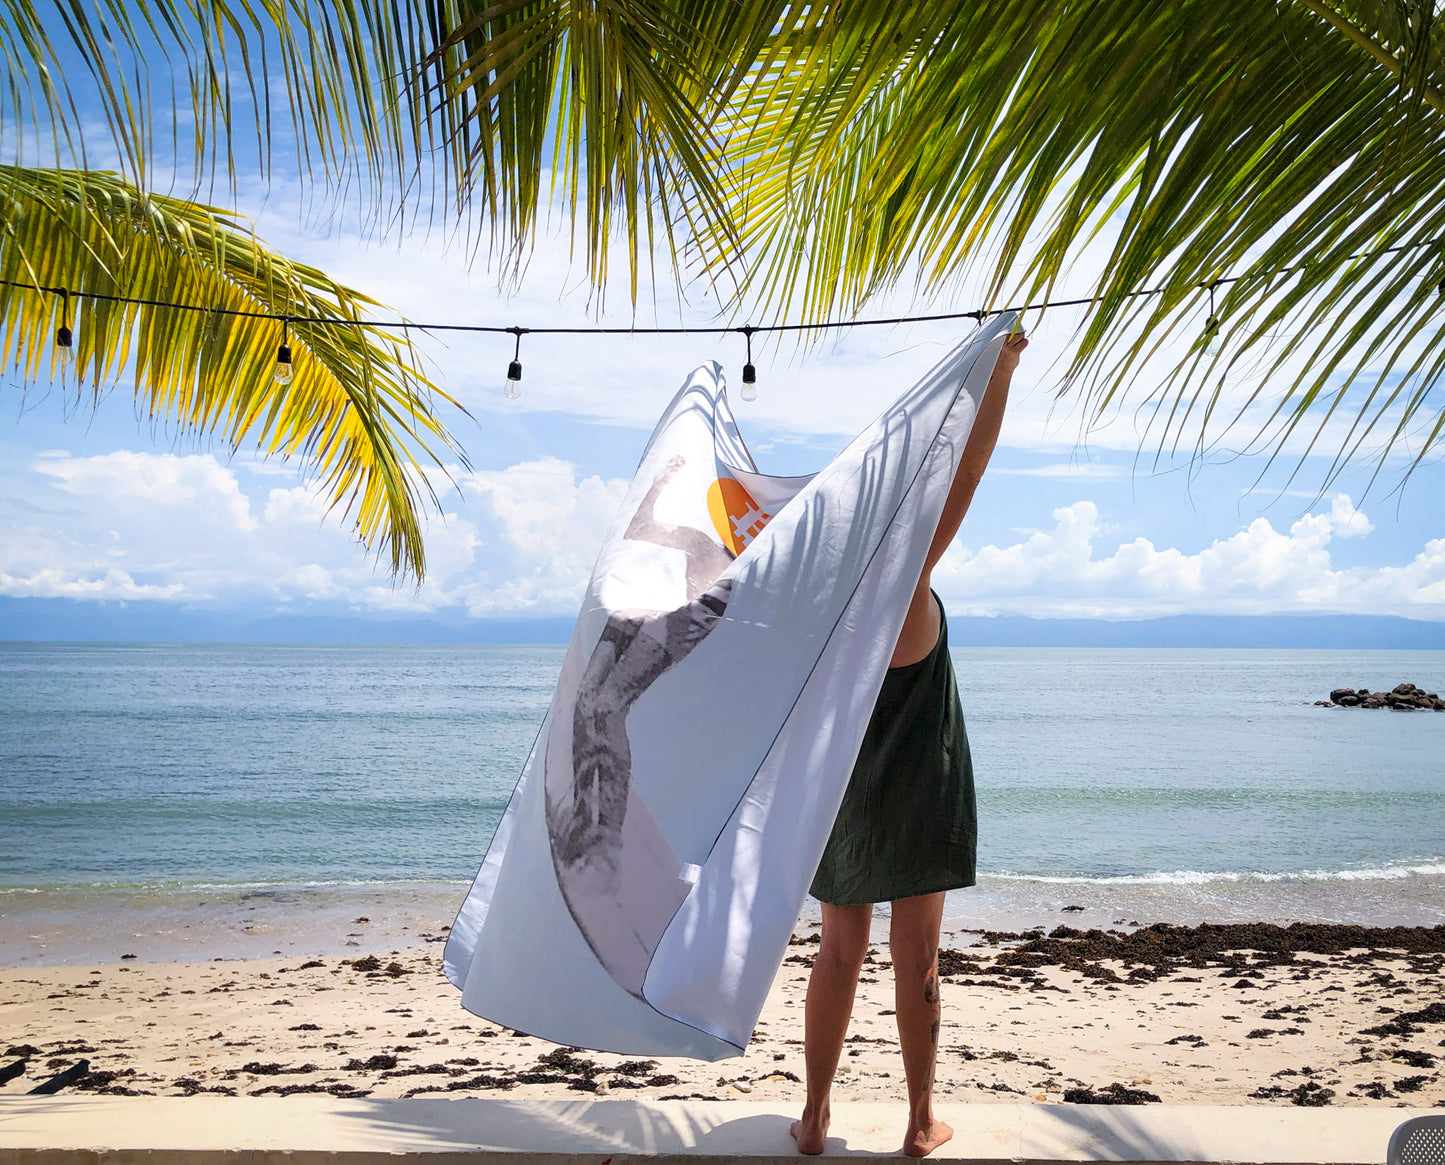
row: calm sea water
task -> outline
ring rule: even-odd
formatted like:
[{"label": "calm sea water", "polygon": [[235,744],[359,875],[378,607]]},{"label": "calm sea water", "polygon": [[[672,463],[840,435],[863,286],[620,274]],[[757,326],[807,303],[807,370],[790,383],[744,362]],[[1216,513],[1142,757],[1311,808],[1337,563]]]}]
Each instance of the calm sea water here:
[{"label": "calm sea water", "polygon": [[[36,892],[74,905],[104,894],[220,893],[230,888],[460,884],[474,874],[543,716],[562,657],[562,647],[444,646],[0,645],[0,902]],[[955,651],[979,788],[981,887],[955,911],[993,922],[1079,903],[1093,916],[1151,913],[1153,917],[1312,917],[1445,921],[1445,714],[1324,710],[1311,705],[1336,685],[1388,687],[1405,680],[1445,690],[1445,653],[966,648]]]}]

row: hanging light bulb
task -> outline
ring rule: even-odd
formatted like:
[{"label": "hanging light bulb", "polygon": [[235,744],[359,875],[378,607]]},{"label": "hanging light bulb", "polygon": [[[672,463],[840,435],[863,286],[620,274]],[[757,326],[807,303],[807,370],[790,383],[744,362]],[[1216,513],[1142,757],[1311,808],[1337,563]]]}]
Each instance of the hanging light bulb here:
[{"label": "hanging light bulb", "polygon": [[75,354],[72,331],[69,325],[69,304],[70,294],[67,289],[60,292],[62,303],[61,322],[56,331],[55,340],[55,356],[63,375],[73,367],[75,362]]},{"label": "hanging light bulb", "polygon": [[1210,356],[1217,356],[1221,350],[1221,344],[1219,338],[1220,326],[1217,317],[1211,315],[1208,319],[1205,326],[1205,353]]},{"label": "hanging light bulb", "polygon": [[751,325],[741,329],[745,337],[747,345],[747,358],[742,371],[742,386],[740,394],[742,400],[749,402],[756,401],[758,395],[756,385],[756,369],[752,362],[751,347],[751,337],[755,329]]},{"label": "hanging light bulb", "polygon": [[503,386],[504,396],[509,400],[515,400],[519,398],[521,390],[522,368],[520,361],[520,335],[528,329],[517,327],[507,329],[516,336],[516,343],[513,359],[509,362],[506,379]]},{"label": "hanging light bulb", "polygon": [[283,338],[277,349],[276,361],[273,370],[273,379],[276,384],[283,386],[287,385],[292,381],[294,373],[291,350],[289,344],[289,320],[283,320]]},{"label": "hanging light bulb", "polygon": [[1211,283],[1208,287],[1209,299],[1209,315],[1206,322],[1204,331],[1205,341],[1205,354],[1212,357],[1218,356],[1221,350],[1220,333],[1221,329],[1215,308],[1215,284]]}]

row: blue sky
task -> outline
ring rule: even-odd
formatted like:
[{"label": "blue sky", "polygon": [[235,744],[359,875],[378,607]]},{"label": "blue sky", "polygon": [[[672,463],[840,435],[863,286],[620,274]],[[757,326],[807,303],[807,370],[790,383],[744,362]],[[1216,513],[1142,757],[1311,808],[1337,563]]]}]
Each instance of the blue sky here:
[{"label": "blue sky", "polygon": [[[57,386],[22,389],[10,375],[0,385],[0,596],[97,600],[156,599],[190,605],[319,610],[381,615],[463,610],[477,618],[573,614],[600,539],[658,413],[693,366],[717,358],[735,379],[744,360],[741,337],[526,337],[523,394],[516,402],[501,395],[511,337],[454,336],[423,342],[438,381],[471,411],[455,428],[472,461],[428,527],[430,575],[422,587],[392,585],[295,468],[139,422],[124,382],[92,413]],[[935,583],[953,613],[1130,618],[1186,613],[1361,613],[1445,620],[1445,525],[1438,516],[1445,469],[1437,457],[1395,494],[1398,462],[1366,493],[1368,473],[1351,471],[1320,495],[1326,462],[1311,457],[1290,482],[1295,456],[1266,473],[1264,457],[1234,456],[1226,446],[1201,459],[1142,456],[1132,405],[1085,431],[1079,400],[1053,394],[1078,316],[1059,312],[1031,322],[1034,340],[1019,371],[1000,449]],[[611,290],[600,313],[560,234],[542,236],[518,288],[503,293],[486,265],[433,233],[376,240],[338,225],[306,223],[299,190],[280,183],[246,186],[238,202],[269,242],[422,321],[526,325],[632,321],[624,289]],[[759,400],[735,408],[763,470],[788,474],[814,471],[972,326],[964,322],[861,329],[835,334],[806,348],[758,346]],[[646,292],[637,323],[711,322],[706,299],[685,303],[665,282]],[[923,304],[898,295],[875,303],[868,315],[977,307],[967,286]],[[1060,297],[1087,288],[1090,264],[1086,255]],[[1227,393],[1239,401],[1252,385],[1240,380]]]}]

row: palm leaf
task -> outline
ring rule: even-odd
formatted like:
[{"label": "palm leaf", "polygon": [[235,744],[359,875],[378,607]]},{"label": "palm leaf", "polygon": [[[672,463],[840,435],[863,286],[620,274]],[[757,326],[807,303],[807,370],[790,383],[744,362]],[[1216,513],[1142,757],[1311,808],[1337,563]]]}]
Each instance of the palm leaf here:
[{"label": "palm leaf", "polygon": [[[1064,382],[1085,394],[1087,415],[1104,416],[1143,396],[1161,447],[1206,443],[1265,406],[1262,446],[1280,449],[1347,418],[1341,456],[1428,455],[1440,435],[1441,249],[1418,245],[1445,235],[1445,47],[1433,0],[1038,0],[1001,4],[805,6],[759,0],[438,0],[430,4],[351,0],[102,0],[47,9],[17,1],[0,9],[0,42],[9,68],[0,117],[78,159],[100,150],[77,109],[102,103],[101,145],[118,150],[133,180],[164,150],[163,113],[195,121],[195,181],[234,174],[241,161],[268,167],[275,119],[288,117],[301,170],[381,216],[415,207],[483,223],[478,238],[520,262],[543,209],[560,204],[593,281],[607,284],[609,248],[624,240],[634,301],[649,255],[668,254],[677,278],[723,283],[731,300],[800,322],[851,314],[900,283],[934,297],[978,279],[989,305],[1048,296],[1106,231],[1111,251]],[[1145,364],[1166,337],[1201,336],[1207,283],[1237,275],[1219,297],[1225,356],[1192,355],[1163,376]],[[1246,412],[1225,413],[1221,382],[1259,364],[1268,378]],[[1362,262],[1357,255],[1403,245],[1389,263]]]},{"label": "palm leaf", "polygon": [[[426,470],[461,454],[436,411],[435,401],[456,406],[421,374],[406,336],[366,323],[377,302],[267,248],[239,219],[215,208],[142,191],[118,177],[92,172],[0,167],[0,280],[73,292],[69,297],[0,284],[0,353],[28,385],[57,376],[55,332],[67,310],[74,335],[77,387],[87,386],[92,403],[122,378],[134,379],[137,399],[150,417],[175,421],[191,432],[218,436],[231,447],[302,462],[367,545],[378,549],[394,573],[424,575],[423,513],[435,501]],[[272,376],[283,327],[265,314],[296,317],[289,325],[295,373],[290,385],[277,385]],[[206,313],[127,301],[135,299],[206,306]]]},{"label": "palm leaf", "polygon": [[[1439,438],[1442,409],[1432,393],[1445,347],[1440,281],[1445,227],[1445,128],[1440,29],[1428,2],[1327,4],[1322,0],[1190,0],[1163,6],[1148,0],[1055,1],[989,8],[860,6],[814,28],[779,28],[771,75],[746,88],[729,109],[728,141],[752,170],[734,208],[749,261],[748,292],[789,318],[818,319],[858,312],[879,291],[913,279],[925,295],[955,288],[970,270],[983,277],[991,303],[1045,298],[1107,225],[1115,240],[1065,382],[1083,384],[1092,416],[1114,411],[1140,390],[1153,404],[1161,445],[1191,439],[1202,449],[1213,427],[1238,420],[1212,411],[1220,380],[1263,358],[1263,383],[1245,407],[1268,403],[1268,422],[1254,437],[1277,450],[1353,411],[1337,461],[1407,449],[1416,464]],[[1203,357],[1203,284],[1237,275],[1218,299],[1225,356]],[[1183,330],[1197,342],[1172,373],[1150,382],[1143,365],[1162,340]],[[1357,258],[1384,248],[1401,248],[1382,263]]]},{"label": "palm leaf", "polygon": [[[17,163],[86,167],[118,155],[123,173],[136,184],[156,189],[155,170],[168,166],[199,195],[249,172],[294,174],[326,202],[354,194],[363,218],[390,229],[417,211],[434,223],[444,209],[464,226],[477,218],[489,225],[480,236],[514,256],[531,241],[538,210],[563,197],[574,215],[588,270],[601,286],[614,231],[626,236],[633,299],[654,248],[673,257],[686,237],[727,240],[726,170],[708,124],[745,72],[748,46],[764,42],[772,4],[629,0],[441,0],[423,3],[358,0],[113,0],[45,5],[16,1],[0,7],[0,49],[8,72],[0,93],[0,124],[26,129],[14,135]],[[193,139],[194,154],[168,153],[168,144]],[[294,152],[274,150],[277,140],[293,143]]]},{"label": "palm leaf", "polygon": [[9,129],[16,163],[86,168],[117,166],[134,183],[155,189],[157,168],[200,193],[220,184],[234,191],[239,174],[284,172],[317,180],[321,195],[356,193],[378,223],[404,204],[435,197],[447,184],[446,172],[435,167],[443,124],[431,116],[440,78],[428,75],[424,62],[445,34],[448,4],[394,4],[380,0],[58,0],[48,4],[13,0],[0,6],[0,47],[6,74],[0,90],[0,123]]}]

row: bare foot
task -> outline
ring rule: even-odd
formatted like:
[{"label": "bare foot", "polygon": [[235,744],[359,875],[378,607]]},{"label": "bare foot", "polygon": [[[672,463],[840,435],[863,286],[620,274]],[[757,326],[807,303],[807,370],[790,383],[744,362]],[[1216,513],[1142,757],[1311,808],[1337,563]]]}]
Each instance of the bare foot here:
[{"label": "bare foot", "polygon": [[903,1146],[903,1152],[907,1155],[917,1157],[927,1156],[931,1152],[951,1139],[954,1130],[947,1123],[935,1119],[929,1124],[918,1126],[910,1124]]},{"label": "bare foot", "polygon": [[802,1154],[817,1155],[823,1153],[829,1121],[827,1114],[820,1117],[806,1111],[801,1119],[792,1123],[790,1133],[796,1141],[798,1149]]}]

